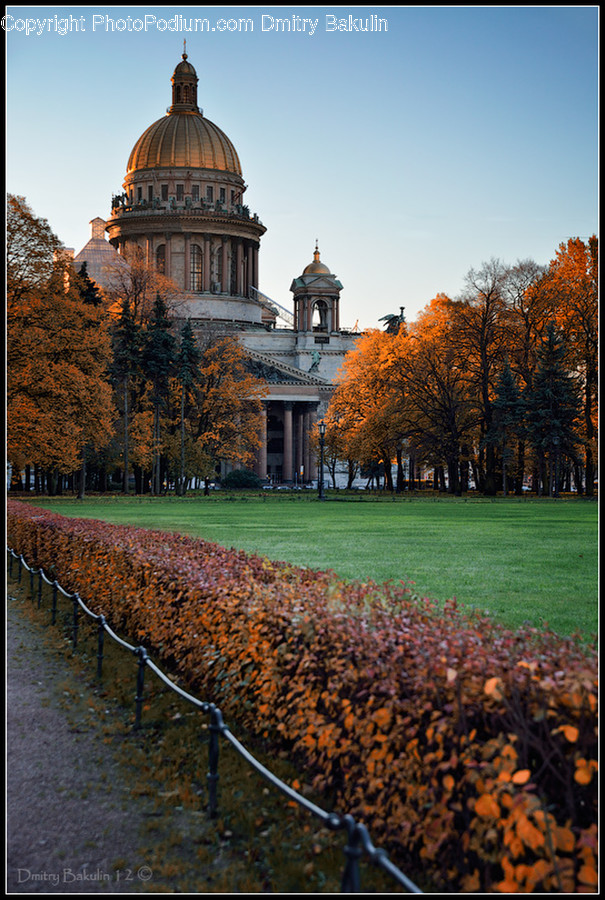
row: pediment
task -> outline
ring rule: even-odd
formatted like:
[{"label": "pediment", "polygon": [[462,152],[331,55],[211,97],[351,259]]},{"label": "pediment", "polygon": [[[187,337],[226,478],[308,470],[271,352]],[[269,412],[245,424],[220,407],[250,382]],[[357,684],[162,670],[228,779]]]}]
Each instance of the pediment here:
[{"label": "pediment", "polygon": [[338,291],[342,290],[342,285],[336,277],[332,275],[318,274],[316,275],[312,274],[298,277],[294,279],[290,288],[291,291],[299,291],[303,289],[308,293],[316,291]]},{"label": "pediment", "polygon": [[317,386],[326,384],[325,380],[295,367],[290,366],[267,355],[247,349],[248,360],[247,365],[248,370],[257,377],[270,384],[292,384]]}]

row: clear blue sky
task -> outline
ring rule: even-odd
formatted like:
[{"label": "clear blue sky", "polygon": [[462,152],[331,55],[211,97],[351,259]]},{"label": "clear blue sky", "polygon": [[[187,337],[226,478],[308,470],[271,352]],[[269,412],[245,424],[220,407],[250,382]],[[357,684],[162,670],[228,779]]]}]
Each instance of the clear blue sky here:
[{"label": "clear blue sky", "polygon": [[[90,238],[89,220],[109,216],[112,194],[120,192],[130,150],[145,129],[164,114],[171,101],[170,79],[187,38],[187,53],[199,76],[198,101],[206,116],[226,132],[238,151],[248,189],[245,200],[268,228],[260,246],[260,289],[283,305],[291,307],[290,283],[311,260],[316,238],[324,261],[343,283],[341,322],[344,326],[381,327],[378,319],[405,306],[408,322],[439,292],[459,296],[467,272],[495,256],[508,264],[527,257],[546,265],[564,240],[596,234],[598,223],[598,6],[438,7],[10,6],[6,10],[6,173],[7,191],[25,196],[37,215],[46,218],[63,243],[78,252]],[[334,19],[354,24],[373,16],[386,20],[388,31],[333,30]],[[210,32],[181,30],[195,17],[209,19]]]}]

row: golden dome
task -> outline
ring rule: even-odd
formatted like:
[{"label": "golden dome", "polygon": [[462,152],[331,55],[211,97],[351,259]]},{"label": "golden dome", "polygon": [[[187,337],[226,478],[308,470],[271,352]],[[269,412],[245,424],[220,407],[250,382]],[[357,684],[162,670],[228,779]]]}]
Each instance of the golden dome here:
[{"label": "golden dome", "polygon": [[329,268],[320,262],[320,255],[317,243],[314,253],[314,261],[305,267],[303,271],[303,275],[314,274],[331,274]]},{"label": "golden dome", "polygon": [[225,171],[242,176],[239,158],[233,144],[220,128],[204,117],[197,105],[197,76],[195,68],[187,60],[187,53],[183,52],[182,61],[177,64],[172,77],[172,103],[166,116],[152,124],[137,141],[129,157],[127,173],[146,169],[182,167]]},{"label": "golden dome", "polygon": [[142,169],[184,167],[218,170],[242,175],[240,161],[233,144],[220,128],[197,112],[186,112],[170,113],[150,126],[137,141],[128,160],[127,173]]}]

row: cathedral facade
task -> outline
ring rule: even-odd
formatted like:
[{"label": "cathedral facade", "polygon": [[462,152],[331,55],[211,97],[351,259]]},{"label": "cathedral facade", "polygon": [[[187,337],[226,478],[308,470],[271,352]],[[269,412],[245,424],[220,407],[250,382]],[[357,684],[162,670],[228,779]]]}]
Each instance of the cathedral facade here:
[{"label": "cathedral facade", "polygon": [[195,330],[211,326],[237,336],[247,351],[251,370],[266,383],[267,392],[263,405],[263,439],[254,469],[262,479],[288,485],[314,481],[318,468],[308,435],[325,412],[342,360],[358,335],[340,328],[340,281],[321,260],[317,244],[311,261],[289,286],[293,296],[293,312],[265,296],[259,288],[259,250],[265,226],[245,202],[246,185],[237,151],[228,136],[203,114],[198,105],[196,72],[184,52],[172,76],[172,101],[165,115],[147,128],[131,150],[121,193],[113,197],[110,218],[92,220],[92,238],[75,258],[76,265],[86,261],[90,277],[105,287],[113,264],[136,246],[148,263],[171,280],[179,292],[178,317],[189,318]]}]

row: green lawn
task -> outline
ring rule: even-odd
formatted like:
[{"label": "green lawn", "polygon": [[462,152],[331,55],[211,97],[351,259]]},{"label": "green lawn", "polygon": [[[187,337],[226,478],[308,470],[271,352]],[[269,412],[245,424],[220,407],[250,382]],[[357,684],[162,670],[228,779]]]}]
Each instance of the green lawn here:
[{"label": "green lawn", "polygon": [[324,504],[305,494],[227,496],[218,493],[206,498],[99,497],[80,500],[61,498],[31,498],[35,504],[68,515],[178,532],[318,569],[332,569],[347,578],[414,582],[414,592],[442,601],[454,597],[462,604],[489,611],[511,627],[526,621],[539,627],[545,623],[560,634],[596,634],[598,625],[597,548],[598,510],[596,502],[572,499],[476,498],[426,497],[422,498],[352,497],[347,499],[330,497]]}]

